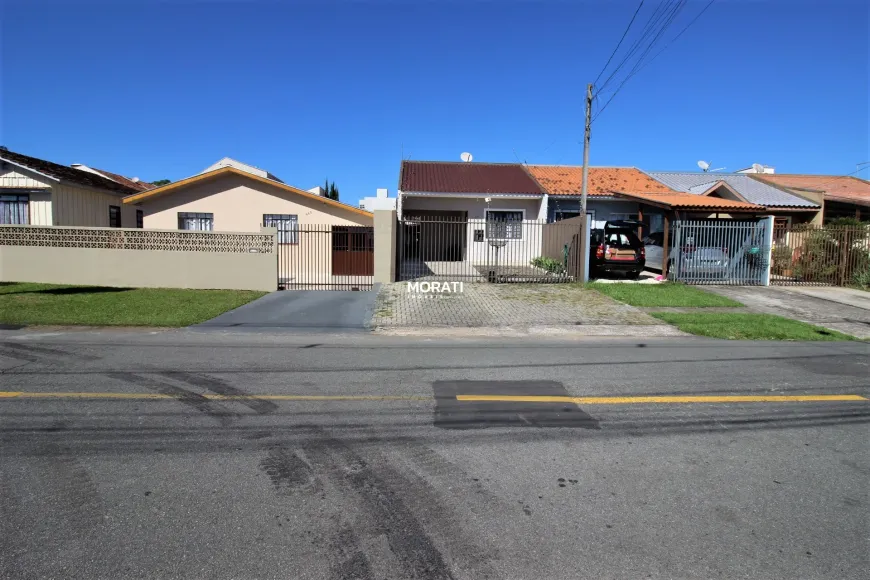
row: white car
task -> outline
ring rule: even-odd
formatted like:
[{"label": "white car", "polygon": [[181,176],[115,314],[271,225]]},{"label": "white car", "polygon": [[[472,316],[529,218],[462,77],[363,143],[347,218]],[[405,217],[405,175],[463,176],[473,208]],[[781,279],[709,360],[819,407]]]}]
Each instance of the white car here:
[{"label": "white car", "polygon": [[655,232],[644,237],[643,241],[645,248],[646,262],[645,267],[652,268],[661,271],[663,266],[662,258],[664,254],[663,243],[663,232]]}]

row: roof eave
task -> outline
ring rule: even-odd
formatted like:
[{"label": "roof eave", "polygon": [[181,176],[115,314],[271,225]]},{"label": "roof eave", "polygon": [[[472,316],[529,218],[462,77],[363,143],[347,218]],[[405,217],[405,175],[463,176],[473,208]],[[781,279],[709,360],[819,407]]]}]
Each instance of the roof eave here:
[{"label": "roof eave", "polygon": [[0,155],[0,159],[4,162],[26,170],[51,180],[59,183],[63,181],[59,178],[55,177],[39,171],[28,166],[8,159]]},{"label": "roof eave", "polygon": [[336,208],[342,209],[368,217],[373,217],[372,213],[347,204],[312,194],[286,184],[282,182],[278,182],[265,178],[231,167],[223,167],[212,171],[200,174],[156,188],[126,196],[122,200],[124,204],[133,204],[140,203],[146,199],[166,194],[191,184],[224,174],[232,174],[241,176],[285,190]]}]

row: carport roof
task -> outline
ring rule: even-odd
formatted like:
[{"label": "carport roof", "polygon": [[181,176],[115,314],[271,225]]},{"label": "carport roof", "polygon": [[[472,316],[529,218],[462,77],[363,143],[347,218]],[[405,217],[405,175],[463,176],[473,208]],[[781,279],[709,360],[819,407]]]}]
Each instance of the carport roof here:
[{"label": "carport roof", "polygon": [[542,195],[546,193],[521,164],[513,163],[446,162],[430,161],[406,161],[402,161],[399,184],[399,190],[405,192],[456,193],[511,194],[535,194]]},{"label": "carport roof", "polygon": [[634,200],[665,209],[676,210],[721,212],[740,213],[754,213],[766,211],[764,206],[738,201],[708,196],[703,196],[687,193],[632,193],[614,192],[615,196]]}]

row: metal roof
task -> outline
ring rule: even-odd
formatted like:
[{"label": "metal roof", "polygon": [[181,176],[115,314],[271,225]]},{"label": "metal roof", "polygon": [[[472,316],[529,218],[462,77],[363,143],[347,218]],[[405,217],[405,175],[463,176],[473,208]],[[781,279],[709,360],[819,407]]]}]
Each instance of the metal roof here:
[{"label": "metal roof", "polygon": [[749,203],[772,207],[791,207],[814,208],[819,206],[812,202],[757,180],[745,174],[733,174],[678,172],[645,172],[651,177],[675,190],[695,194],[700,194],[712,187],[718,181],[725,182]]}]

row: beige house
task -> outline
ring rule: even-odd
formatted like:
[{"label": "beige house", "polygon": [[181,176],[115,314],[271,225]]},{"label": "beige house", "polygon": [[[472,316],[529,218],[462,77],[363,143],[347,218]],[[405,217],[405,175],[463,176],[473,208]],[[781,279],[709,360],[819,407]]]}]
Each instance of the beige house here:
[{"label": "beige house", "polygon": [[373,213],[288,185],[266,171],[225,157],[201,173],[177,182],[126,197],[124,201],[125,206],[143,211],[144,228],[214,231],[223,232],[258,232],[262,226],[278,229],[279,259],[279,281],[285,287],[314,287],[339,284],[343,277],[370,277],[373,272]]},{"label": "beige house", "polygon": [[134,182],[116,174],[58,164],[45,160],[16,153],[0,147],[0,224],[15,225],[126,227],[141,227],[141,214],[134,206],[125,206],[122,197],[154,186],[143,182]]}]

